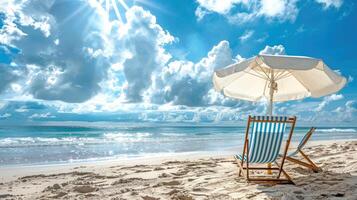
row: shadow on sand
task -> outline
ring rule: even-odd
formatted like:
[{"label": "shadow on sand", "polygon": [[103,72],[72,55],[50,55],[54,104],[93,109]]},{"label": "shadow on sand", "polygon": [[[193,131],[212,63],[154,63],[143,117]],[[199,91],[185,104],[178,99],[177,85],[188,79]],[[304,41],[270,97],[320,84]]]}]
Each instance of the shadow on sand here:
[{"label": "shadow on sand", "polygon": [[[280,199],[291,200],[300,199],[298,200],[307,199],[357,199],[357,177],[352,175],[349,173],[337,173],[330,171],[324,171],[317,173],[312,172],[312,170],[306,169],[299,167],[295,167],[288,170],[294,173],[291,174],[299,173],[299,177],[294,177],[292,174],[295,185],[276,185],[272,186],[261,184],[257,185],[257,190],[261,191],[261,193],[266,195],[270,199]],[[253,197],[249,197],[247,198],[256,199]]]}]

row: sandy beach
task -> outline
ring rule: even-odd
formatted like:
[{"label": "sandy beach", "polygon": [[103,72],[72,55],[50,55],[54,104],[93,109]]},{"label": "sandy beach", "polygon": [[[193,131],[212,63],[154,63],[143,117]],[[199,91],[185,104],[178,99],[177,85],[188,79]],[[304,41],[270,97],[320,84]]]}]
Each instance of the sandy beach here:
[{"label": "sandy beach", "polygon": [[110,161],[95,163],[82,163],[62,165],[15,167],[0,167],[0,198],[5,199],[142,199],[146,200],[165,199],[180,199],[184,200],[195,199],[357,199],[357,141],[337,141],[335,142],[315,142],[305,148],[306,153],[322,168],[322,172],[316,173],[297,165],[287,162],[285,168],[292,177],[296,185],[272,185],[249,183],[237,175],[237,168],[232,157],[228,155],[222,156],[199,155],[171,157],[159,157],[143,160],[137,159],[122,161]]}]

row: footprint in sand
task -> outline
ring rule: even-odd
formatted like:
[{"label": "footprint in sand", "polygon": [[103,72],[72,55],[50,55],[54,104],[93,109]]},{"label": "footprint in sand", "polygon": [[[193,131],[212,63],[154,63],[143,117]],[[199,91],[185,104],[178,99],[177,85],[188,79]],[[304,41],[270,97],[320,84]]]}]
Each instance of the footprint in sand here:
[{"label": "footprint in sand", "polygon": [[162,185],[167,186],[174,186],[179,185],[182,183],[179,181],[173,180],[175,181],[163,182],[162,181]]},{"label": "footprint in sand", "polygon": [[139,178],[129,178],[127,179],[120,179],[116,181],[114,181],[111,185],[125,184],[128,183],[135,181],[141,181],[145,179]]},{"label": "footprint in sand", "polygon": [[162,174],[157,177],[160,178],[166,178],[172,176],[166,173],[162,173]]},{"label": "footprint in sand", "polygon": [[96,188],[88,185],[84,185],[82,186],[76,186],[73,188],[75,192],[84,193],[88,193],[93,192],[99,189]]},{"label": "footprint in sand", "polygon": [[60,192],[59,193],[52,196],[50,196],[50,198],[54,198],[55,199],[63,197],[69,193],[67,193],[62,191]]},{"label": "footprint in sand", "polygon": [[165,168],[160,167],[156,167],[152,170],[155,171],[165,170]]},{"label": "footprint in sand", "polygon": [[205,192],[210,190],[205,188],[199,187],[197,188],[193,188],[192,191],[197,192]]},{"label": "footprint in sand", "polygon": [[161,198],[157,198],[149,196],[141,196],[143,200],[158,200]]}]

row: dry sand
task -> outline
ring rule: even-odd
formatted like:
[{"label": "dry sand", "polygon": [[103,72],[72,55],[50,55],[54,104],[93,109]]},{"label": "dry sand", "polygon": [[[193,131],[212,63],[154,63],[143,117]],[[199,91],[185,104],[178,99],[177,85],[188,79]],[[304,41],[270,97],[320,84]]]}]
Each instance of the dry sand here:
[{"label": "dry sand", "polygon": [[195,199],[285,199],[357,199],[357,141],[339,141],[326,143],[313,143],[305,149],[306,153],[322,168],[322,172],[316,173],[302,167],[287,162],[285,166],[286,171],[291,175],[296,185],[272,185],[248,183],[241,177],[237,177],[237,169],[232,156],[214,156],[162,158],[128,161],[115,161],[99,163],[88,163],[72,165],[64,165],[0,168],[0,198],[7,199],[141,199],[145,200],[166,199],[180,199],[184,200]]}]

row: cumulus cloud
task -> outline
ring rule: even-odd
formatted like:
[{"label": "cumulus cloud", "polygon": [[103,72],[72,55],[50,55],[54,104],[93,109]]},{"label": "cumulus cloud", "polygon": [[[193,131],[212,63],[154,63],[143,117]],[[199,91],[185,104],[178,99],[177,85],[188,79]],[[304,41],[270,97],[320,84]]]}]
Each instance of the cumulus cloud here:
[{"label": "cumulus cloud", "polygon": [[325,9],[332,8],[336,8],[336,9],[340,8],[343,3],[343,0],[314,0],[318,3],[324,6],[322,7]]},{"label": "cumulus cloud", "polygon": [[151,76],[154,71],[163,67],[172,56],[166,52],[163,46],[174,41],[174,37],[170,35],[167,31],[164,31],[162,27],[156,23],[156,18],[149,12],[144,10],[140,7],[134,6],[127,11],[126,16],[127,22],[120,28],[126,31],[118,38],[124,42],[124,47],[129,55],[127,59],[123,63],[123,69],[127,83],[127,88],[125,89],[127,100],[135,102],[140,102],[142,99],[142,94],[151,84]]},{"label": "cumulus cloud", "polygon": [[286,54],[285,49],[286,48],[282,45],[276,45],[272,46],[265,46],[265,48],[259,52],[259,54],[263,54],[276,55],[284,55]]},{"label": "cumulus cloud", "polygon": [[337,107],[336,109],[331,112],[324,112],[326,120],[336,121],[343,122],[349,122],[356,121],[357,107],[356,101],[354,100],[348,100],[342,105]]},{"label": "cumulus cloud", "polygon": [[198,0],[198,6],[195,13],[199,20],[203,19],[205,15],[212,13],[216,13],[220,14],[224,16],[232,23],[243,23],[254,20],[261,17],[265,18],[269,20],[276,20],[281,22],[288,21],[295,21],[297,14],[298,16],[297,0],[261,0],[257,1],[235,0],[227,0],[223,1],[211,0]]},{"label": "cumulus cloud", "polygon": [[212,89],[211,77],[214,70],[218,68],[221,68],[233,63],[235,60],[233,57],[232,52],[227,41],[221,41],[218,45],[214,46],[205,58],[201,59],[197,64],[189,61],[180,61],[180,60],[171,62],[160,71],[154,75],[154,81],[152,86],[147,93],[147,97],[152,102],[161,104],[166,103],[171,103],[180,105],[197,106],[207,105],[208,101],[207,96],[208,92]]},{"label": "cumulus cloud", "polygon": [[324,97],[323,101],[321,101],[321,103],[314,109],[316,112],[320,112],[321,111],[331,102],[340,100],[344,98],[342,94],[334,94]]},{"label": "cumulus cloud", "polygon": [[19,53],[15,55],[13,61],[19,65],[26,66],[28,92],[36,98],[48,100],[61,100],[67,102],[82,102],[87,100],[96,94],[100,89],[99,84],[106,75],[106,70],[110,65],[104,49],[107,44],[101,27],[107,23],[104,17],[86,1],[48,1],[31,0],[27,1],[17,1],[11,2],[0,10],[6,14],[7,25],[2,28],[2,43],[19,49]]},{"label": "cumulus cloud", "polygon": [[261,6],[259,11],[259,15],[264,16],[268,18],[278,18],[278,19],[283,21],[287,20],[294,21],[298,13],[298,10],[296,6],[297,0],[261,0]]},{"label": "cumulus cloud", "polygon": [[19,78],[19,72],[15,69],[13,69],[13,67],[5,65],[0,63],[0,94],[9,88],[9,86]]}]

